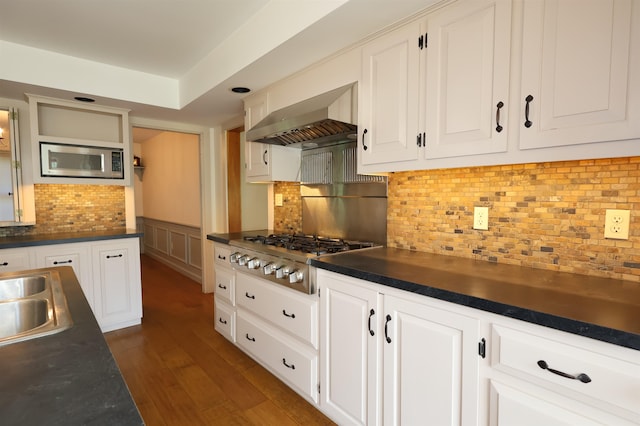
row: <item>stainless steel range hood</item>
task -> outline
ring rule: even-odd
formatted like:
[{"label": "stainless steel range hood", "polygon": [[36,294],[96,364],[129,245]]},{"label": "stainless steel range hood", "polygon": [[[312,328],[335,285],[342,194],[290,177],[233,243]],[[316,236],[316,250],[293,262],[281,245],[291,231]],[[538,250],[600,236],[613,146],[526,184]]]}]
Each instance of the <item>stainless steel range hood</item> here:
[{"label": "stainless steel range hood", "polygon": [[327,144],[353,140],[357,131],[357,127],[354,123],[357,117],[357,102],[356,85],[352,84],[328,92],[273,112],[263,119],[246,133],[246,140],[257,142],[302,148],[312,148]]}]

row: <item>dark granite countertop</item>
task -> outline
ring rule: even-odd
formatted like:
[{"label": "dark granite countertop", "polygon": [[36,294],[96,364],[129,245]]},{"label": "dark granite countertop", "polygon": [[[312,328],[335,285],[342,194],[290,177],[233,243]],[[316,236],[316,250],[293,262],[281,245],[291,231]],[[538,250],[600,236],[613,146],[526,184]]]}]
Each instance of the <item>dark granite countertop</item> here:
[{"label": "dark granite countertop", "polygon": [[220,243],[227,244],[232,240],[236,239],[240,239],[246,236],[264,235],[267,236],[275,233],[275,231],[267,229],[257,230],[245,231],[233,233],[222,233],[208,234],[206,239],[216,242]]},{"label": "dark granite countertop", "polygon": [[640,283],[522,267],[392,248],[374,248],[311,259],[312,266],[380,284],[544,326],[634,349],[640,350]]},{"label": "dark granite countertop", "polygon": [[124,238],[141,237],[144,233],[129,229],[121,230],[76,232],[57,233],[7,237],[0,237],[0,249],[38,246],[45,245],[84,242]]},{"label": "dark granite countertop", "polygon": [[2,374],[0,381],[0,424],[8,425],[144,425],[141,417],[74,274],[70,266],[55,268],[60,272],[67,301],[74,323],[71,328],[52,335],[0,347],[0,370]]}]

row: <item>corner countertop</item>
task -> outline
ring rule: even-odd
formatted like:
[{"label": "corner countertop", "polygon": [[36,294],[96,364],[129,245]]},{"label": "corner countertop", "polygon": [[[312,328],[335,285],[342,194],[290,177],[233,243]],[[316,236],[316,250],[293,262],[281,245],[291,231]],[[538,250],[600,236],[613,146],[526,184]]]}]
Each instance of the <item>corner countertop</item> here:
[{"label": "corner countertop", "polygon": [[37,424],[58,425],[102,424],[119,425],[143,425],[143,421],[133,400],[71,267],[54,268],[60,273],[66,298],[74,323],[71,328],[55,334],[26,341],[0,346],[0,368],[2,375],[0,382],[0,416],[2,425],[33,425]]},{"label": "corner countertop", "polygon": [[73,232],[42,234],[7,237],[0,237],[0,249],[4,249],[24,247],[28,247],[57,244],[84,242],[137,237],[143,236],[143,233],[128,229],[121,230],[99,231]]},{"label": "corner countertop", "polygon": [[311,259],[312,266],[372,282],[548,327],[633,349],[640,350],[640,283],[522,267],[400,249],[382,247],[342,253]]},{"label": "corner countertop", "polygon": [[246,231],[231,233],[216,233],[207,235],[207,239],[216,242],[224,244],[228,244],[231,240],[240,239],[244,238],[245,236],[268,235],[275,234],[276,232],[272,230],[266,229],[262,229],[260,230],[256,230]]}]

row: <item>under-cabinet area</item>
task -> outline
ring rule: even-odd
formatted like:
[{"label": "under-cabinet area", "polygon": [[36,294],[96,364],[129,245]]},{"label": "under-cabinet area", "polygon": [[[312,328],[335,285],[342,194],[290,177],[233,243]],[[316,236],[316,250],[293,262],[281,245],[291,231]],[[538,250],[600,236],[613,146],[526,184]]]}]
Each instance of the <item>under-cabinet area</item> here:
[{"label": "under-cabinet area", "polygon": [[[640,424],[640,364],[637,326],[638,306],[618,306],[618,299],[638,300],[634,290],[613,280],[595,279],[586,281],[571,274],[540,272],[539,282],[567,279],[566,287],[583,284],[590,294],[582,297],[555,293],[555,301],[525,268],[383,248],[313,258],[309,272],[312,292],[309,296],[242,271],[260,263],[256,260],[239,265],[235,247],[215,241],[215,329],[265,367],[335,422],[342,425],[413,424],[455,425],[485,425]],[[576,310],[563,301],[565,297],[589,308],[581,320],[574,320]],[[617,324],[607,322],[609,308],[618,311]],[[607,299],[598,296],[600,285],[609,285]],[[405,263],[416,256],[423,256],[422,265]],[[509,282],[494,278],[501,273]]]},{"label": "under-cabinet area", "polygon": [[48,267],[71,266],[102,331],[106,332],[141,323],[142,313],[142,302],[139,241],[136,233],[127,238],[97,239],[89,237],[88,241],[76,242],[59,242],[81,237],[74,234],[68,234],[57,241],[41,242],[26,247],[6,248],[0,249],[0,272],[9,272]]}]

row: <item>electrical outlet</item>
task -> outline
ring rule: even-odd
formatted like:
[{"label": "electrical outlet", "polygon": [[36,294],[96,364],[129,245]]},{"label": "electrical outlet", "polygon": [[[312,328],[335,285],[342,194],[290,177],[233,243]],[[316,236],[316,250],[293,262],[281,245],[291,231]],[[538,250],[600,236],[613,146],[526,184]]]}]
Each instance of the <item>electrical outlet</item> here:
[{"label": "electrical outlet", "polygon": [[279,193],[277,194],[275,194],[275,206],[279,206],[277,207],[283,206],[283,194]]},{"label": "electrical outlet", "polygon": [[605,217],[605,227],[604,234],[605,238],[628,240],[629,236],[630,214],[630,210],[619,210],[607,209]]},{"label": "electrical outlet", "polygon": [[488,207],[474,207],[474,217],[473,228],[479,230],[488,230]]}]

